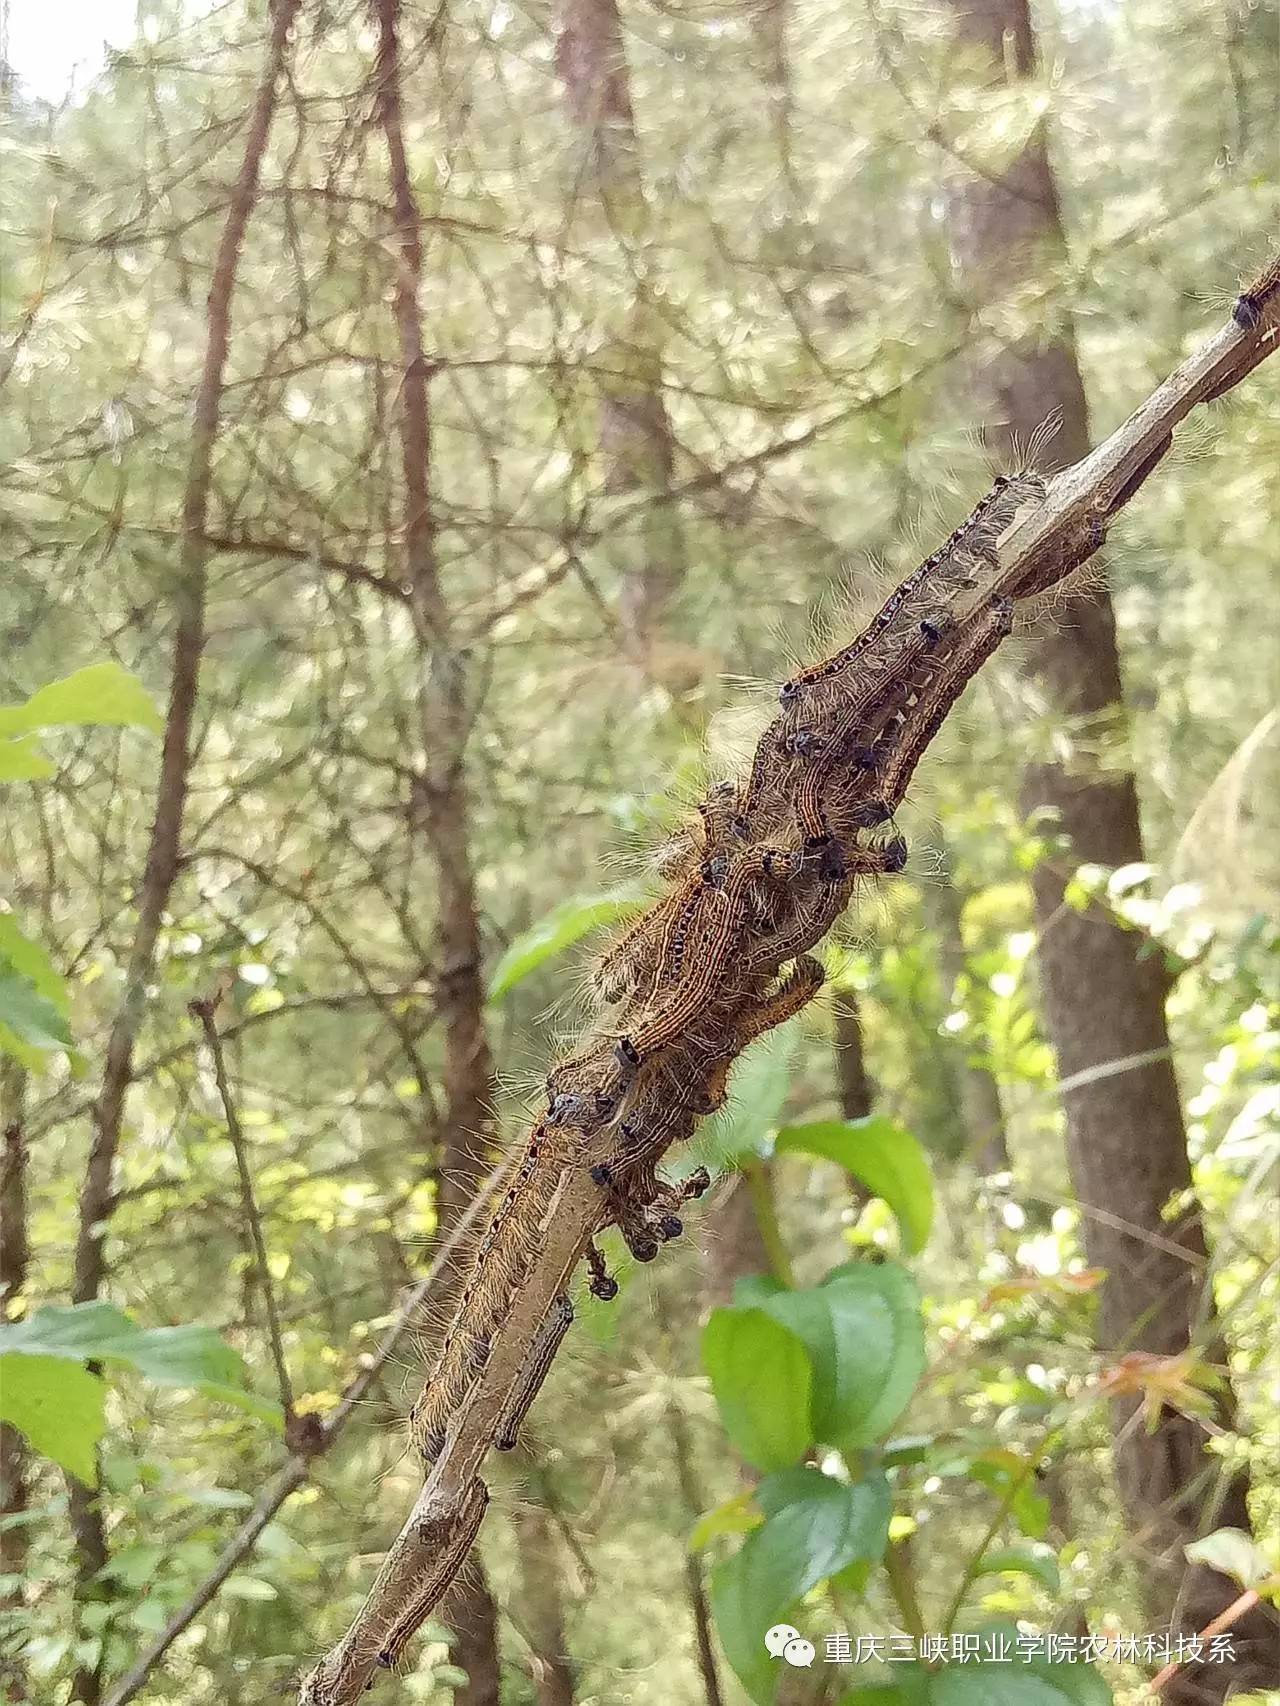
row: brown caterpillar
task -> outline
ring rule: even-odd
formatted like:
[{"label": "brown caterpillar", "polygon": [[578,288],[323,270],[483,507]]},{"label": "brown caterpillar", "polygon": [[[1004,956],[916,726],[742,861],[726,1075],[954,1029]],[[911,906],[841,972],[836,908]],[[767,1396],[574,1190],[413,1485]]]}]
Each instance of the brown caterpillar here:
[{"label": "brown caterpillar", "polygon": [[608,1302],[616,1298],[618,1291],[617,1282],[609,1275],[605,1260],[595,1243],[593,1239],[588,1242],[585,1254],[590,1277],[588,1288],[598,1300]]},{"label": "brown caterpillar", "polygon": [[594,1043],[589,1049],[554,1068],[547,1080],[548,1111],[545,1122],[551,1126],[571,1126],[589,1136],[613,1119],[634,1073],[627,1063],[618,1060],[607,1040]]},{"label": "brown caterpillar", "polygon": [[393,1669],[407,1644],[429,1611],[443,1596],[469,1551],[485,1514],[489,1499],[488,1487],[477,1477],[471,1482],[458,1510],[450,1516],[425,1520],[420,1524],[419,1539],[434,1549],[431,1566],[418,1583],[400,1615],[389,1629],[376,1662],[385,1669]]},{"label": "brown caterpillar", "polygon": [[955,655],[951,667],[940,675],[929,692],[922,694],[919,704],[921,716],[914,720],[894,747],[881,773],[881,788],[886,801],[896,805],[903,799],[918,763],[967,684],[1013,629],[1013,600],[997,596],[990,604]]},{"label": "brown caterpillar", "polygon": [[491,1343],[490,1326],[501,1319],[539,1248],[541,1223],[558,1183],[559,1170],[551,1165],[546,1124],[540,1121],[532,1130],[523,1156],[476,1251],[439,1351],[434,1370],[410,1413],[411,1439],[423,1460],[433,1460],[442,1451],[448,1423],[489,1355],[487,1349],[477,1366],[477,1345]]},{"label": "brown caterpillar", "polygon": [[[692,957],[692,969],[687,978],[677,981],[673,995],[655,1013],[620,1039],[617,1050],[619,1057],[637,1067],[681,1033],[720,981],[725,963],[743,933],[750,912],[750,886],[762,877],[785,881],[798,871],[799,859],[793,851],[780,848],[760,848],[745,854],[732,868],[723,885],[712,889],[695,919],[697,952]],[[683,946],[679,966],[684,964]]]},{"label": "brown caterpillar", "polygon": [[509,1451],[515,1448],[520,1430],[574,1319],[573,1306],[568,1296],[562,1292],[553,1301],[529,1353],[529,1358],[507,1400],[498,1423],[494,1442],[499,1451]]},{"label": "brown caterpillar", "polygon": [[995,544],[1025,502],[1042,500],[1046,491],[1044,480],[1029,466],[1013,474],[996,476],[992,487],[946,541],[897,586],[861,634],[845,649],[806,668],[783,684],[778,697],[784,705],[792,703],[802,691],[842,673],[869,650],[913,599],[926,590],[932,577],[954,582],[954,591],[975,586],[974,576],[961,572],[966,560],[989,568],[996,566]]},{"label": "brown caterpillar", "polygon": [[[841,764],[851,764],[865,773],[876,767],[874,739],[895,717],[899,721],[935,676],[952,668],[951,657],[958,647],[963,628],[944,632],[933,629],[924,636],[929,645],[929,654],[901,673],[874,697],[865,696],[846,707],[824,740],[817,758],[803,774],[795,797],[796,817],[805,848],[818,851],[834,840],[825,808],[825,797]],[[855,817],[850,828],[869,828],[884,820],[885,814],[865,788],[858,797],[866,796],[867,809],[860,820]]]},{"label": "brown caterpillar", "polygon": [[649,999],[655,992],[660,968],[682,951],[691,918],[703,889],[719,882],[727,865],[727,854],[719,849],[704,856],[676,890],[659,902],[610,949],[596,968],[592,982],[598,993],[610,1002],[619,1001],[644,986]]}]

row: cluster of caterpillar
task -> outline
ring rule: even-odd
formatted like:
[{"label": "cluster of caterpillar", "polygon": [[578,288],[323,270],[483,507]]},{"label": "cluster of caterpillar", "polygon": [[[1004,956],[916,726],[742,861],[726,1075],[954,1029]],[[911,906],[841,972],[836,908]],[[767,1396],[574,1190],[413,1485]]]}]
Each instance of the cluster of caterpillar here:
[{"label": "cluster of caterpillar", "polygon": [[[821,967],[806,954],[847,906],[859,878],[901,871],[907,852],[901,836],[885,832],[923,752],[965,685],[1012,627],[1012,603],[990,598],[964,621],[953,614],[960,591],[971,591],[998,568],[996,542],[1023,506],[1043,499],[1044,481],[1029,467],[998,479],[962,525],[897,587],[854,642],[790,678],[779,691],[780,712],[761,737],[746,784],[716,782],[658,862],[670,888],[603,954],[590,979],[600,1018],[579,1053],[555,1065],[546,1082],[546,1102],[472,1259],[430,1379],[411,1415],[412,1438],[423,1459],[434,1460],[444,1448],[449,1423],[485,1366],[543,1241],[546,1221],[567,1167],[586,1167],[601,1191],[600,1229],[615,1224],[635,1257],[646,1262],[683,1229],[678,1208],[706,1185],[697,1174],[680,1189],[658,1179],[656,1160],[723,1101],[731,1063],[752,1040],[801,1009],[821,986]],[[557,1302],[494,1429],[509,1450],[572,1318]],[[594,1243],[587,1252],[594,1295],[606,1299],[617,1290]]]}]

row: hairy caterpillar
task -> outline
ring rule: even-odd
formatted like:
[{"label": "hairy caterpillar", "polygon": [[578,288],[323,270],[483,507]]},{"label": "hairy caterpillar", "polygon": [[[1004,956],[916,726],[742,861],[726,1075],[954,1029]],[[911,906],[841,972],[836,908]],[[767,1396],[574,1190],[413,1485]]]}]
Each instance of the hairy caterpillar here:
[{"label": "hairy caterpillar", "polygon": [[498,1424],[494,1442],[499,1451],[509,1451],[515,1448],[520,1430],[574,1319],[573,1305],[568,1296],[562,1292],[555,1298],[542,1325],[520,1377],[508,1398]]},{"label": "hairy caterpillar", "polygon": [[[701,909],[694,916],[691,927],[698,949],[690,975],[680,980],[678,973],[683,964],[683,944],[676,972],[674,993],[658,1010],[622,1037],[618,1045],[619,1056],[638,1066],[683,1031],[690,1018],[701,1008],[721,978],[725,963],[744,931],[750,911],[751,885],[763,877],[784,882],[796,873],[799,863],[796,853],[784,848],[753,849],[738,860],[722,885],[712,887]],[[672,968],[664,966],[664,981]]]},{"label": "hairy caterpillar", "polygon": [[489,1500],[488,1488],[477,1476],[471,1482],[458,1510],[447,1517],[425,1520],[421,1525],[421,1540],[437,1547],[429,1571],[422,1576],[400,1615],[390,1627],[377,1657],[378,1664],[387,1669],[394,1668],[406,1644],[419,1627],[427,1610],[436,1604],[449,1586],[470,1549],[485,1514]]},{"label": "hairy caterpillar", "polygon": [[589,1290],[598,1300],[608,1302],[616,1298],[618,1291],[617,1282],[609,1275],[605,1259],[592,1239],[587,1245],[585,1256],[589,1272]]},{"label": "hairy caterpillar", "polygon": [[[1013,474],[997,476],[991,488],[945,542],[899,584],[859,636],[843,650],[806,668],[783,684],[778,697],[784,705],[791,703],[805,690],[842,673],[871,648],[909,604],[928,588],[931,578],[954,583],[954,591],[975,586],[975,578],[965,570],[970,566],[994,567],[996,542],[1025,502],[1042,500],[1046,490],[1043,478],[1028,466]],[[940,598],[931,602],[945,603],[951,594],[945,587]]]},{"label": "hairy caterpillar", "polygon": [[539,1249],[541,1223],[558,1184],[559,1170],[550,1164],[548,1125],[540,1121],[533,1127],[521,1160],[476,1250],[430,1377],[409,1415],[414,1447],[425,1460],[434,1459],[443,1447],[448,1422],[478,1373],[476,1344],[488,1340],[489,1325],[500,1319]]},{"label": "hairy caterpillar", "polygon": [[[836,774],[841,764],[850,764],[866,773],[876,768],[876,740],[891,719],[901,725],[908,710],[936,676],[955,671],[954,659],[965,631],[962,627],[944,632],[935,630],[926,635],[930,652],[874,696],[865,695],[845,708],[824,739],[818,758],[804,772],[795,796],[796,819],[806,849],[819,850],[832,844],[833,834],[826,810],[826,795],[838,784]],[[861,814],[853,813],[850,828],[868,828],[885,819],[884,807],[864,788],[855,790],[854,797],[866,804]]]},{"label": "hairy caterpillar", "polygon": [[941,674],[930,689],[922,693],[919,703],[920,715],[894,746],[881,772],[880,785],[885,800],[895,805],[901,802],[919,761],[967,684],[1013,629],[1013,600],[1003,597],[994,598],[955,654],[951,668]]}]

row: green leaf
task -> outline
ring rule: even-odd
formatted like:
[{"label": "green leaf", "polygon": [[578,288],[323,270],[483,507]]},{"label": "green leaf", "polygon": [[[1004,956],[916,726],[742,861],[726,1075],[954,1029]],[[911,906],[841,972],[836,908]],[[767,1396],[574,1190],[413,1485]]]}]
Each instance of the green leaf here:
[{"label": "green leaf", "polygon": [[777,1136],[776,1153],[805,1153],[833,1161],[857,1177],[872,1192],[885,1200],[899,1221],[905,1250],[914,1254],[926,1245],[933,1221],[934,1203],[931,1169],[924,1148],[912,1134],[893,1121],[880,1115],[852,1121],[824,1121],[784,1128]]},{"label": "green leaf", "polygon": [[22,734],[53,726],[135,726],[160,734],[164,724],[152,700],[138,678],[111,660],[86,667],[40,688],[22,706],[0,707],[0,735]]},{"label": "green leaf", "polygon": [[883,1555],[891,1511],[891,1493],[886,1479],[879,1472],[853,1485],[838,1481],[810,1468],[792,1468],[767,1478],[757,1490],[757,1500],[768,1515],[765,1524],[750,1535],[737,1554],[712,1572],[712,1598],[718,1632],[731,1665],[754,1699],[767,1702],[776,1688],[777,1666],[764,1647],[764,1633],[813,1587],[857,1563],[872,1564]]},{"label": "green leaf", "polygon": [[1097,1672],[1082,1664],[1014,1663],[979,1662],[948,1666],[931,1676],[926,1697],[929,1706],[1091,1706],[1112,1700],[1110,1691]]},{"label": "green leaf", "polygon": [[760,1302],[759,1308],[790,1329],[806,1345],[813,1370],[813,1437],[845,1450],[876,1443],[886,1436],[906,1406],[925,1367],[925,1343],[918,1291],[910,1275],[896,1264],[853,1264],[836,1270],[816,1289],[783,1293]]},{"label": "green leaf", "polygon": [[1184,1550],[1188,1559],[1198,1562],[1234,1579],[1244,1588],[1255,1588],[1273,1574],[1269,1559],[1247,1532],[1226,1526],[1186,1546]]},{"label": "green leaf", "polygon": [[279,1409],[245,1389],[243,1360],[213,1329],[195,1325],[144,1329],[111,1303],[99,1301],[77,1305],[44,1307],[20,1323],[0,1326],[0,1351],[61,1358],[77,1361],[103,1361],[129,1366],[159,1385],[195,1388],[220,1401],[230,1403],[278,1427],[283,1426]]},{"label": "green leaf", "polygon": [[1010,1573],[1026,1574],[1041,1582],[1052,1593],[1058,1593],[1060,1586],[1060,1575],[1057,1557],[1049,1546],[994,1548],[984,1555],[974,1575]]},{"label": "green leaf", "polygon": [[549,958],[564,951],[596,928],[622,920],[637,911],[650,896],[647,886],[638,882],[621,886],[597,895],[575,898],[561,904],[511,942],[494,968],[489,987],[489,1001],[497,1002]]},{"label": "green leaf", "polygon": [[[1094,1666],[1064,1660],[1052,1663],[1045,1658],[1012,1656],[1005,1663],[989,1659],[950,1664],[933,1671],[915,1663],[893,1665],[894,1683],[855,1689],[840,1698],[839,1706],[1110,1706],[1112,1695],[1108,1686]],[[1016,1629],[1009,1629],[1010,1652],[1016,1656]]]},{"label": "green leaf", "polygon": [[0,957],[0,1023],[20,1042],[43,1052],[72,1046],[72,1039],[65,1021],[52,1002],[40,994],[32,980],[14,970]]},{"label": "green leaf", "polygon": [[0,1050],[12,1055],[31,1071],[44,1070],[51,1050],[70,1049],[71,1038],[66,1019],[70,1003],[66,984],[41,946],[24,934],[12,913],[0,911]]},{"label": "green leaf", "polygon": [[811,1441],[810,1404],[812,1372],[805,1346],[791,1330],[759,1309],[715,1309],[702,1335],[702,1356],[728,1437],[747,1461],[765,1471],[793,1465],[805,1453]]},{"label": "green leaf", "polygon": [[270,1583],[259,1578],[232,1575],[220,1590],[223,1597],[248,1601],[265,1602],[275,1600],[278,1596],[277,1589]]},{"label": "green leaf", "polygon": [[0,1353],[0,1417],[23,1433],[33,1447],[89,1486],[96,1482],[96,1447],[105,1430],[105,1388],[103,1382],[82,1367],[54,1356]]},{"label": "green leaf", "polygon": [[0,782],[36,780],[46,778],[55,774],[55,767],[42,752],[38,741],[33,735],[15,739],[0,739]]}]

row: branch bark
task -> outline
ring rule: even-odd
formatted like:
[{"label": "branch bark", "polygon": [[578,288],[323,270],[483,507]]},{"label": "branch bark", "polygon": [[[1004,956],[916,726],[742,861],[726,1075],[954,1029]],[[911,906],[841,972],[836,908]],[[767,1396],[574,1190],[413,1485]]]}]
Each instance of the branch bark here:
[{"label": "branch bark", "polygon": [[[351,1628],[301,1686],[301,1706],[355,1706],[379,1669],[394,1663],[409,1633],[428,1615],[435,1601],[441,1534],[464,1534],[460,1514],[474,1509],[476,1478],[506,1404],[528,1366],[538,1360],[544,1327],[595,1232],[609,1216],[587,1162],[603,1151],[584,1139],[578,1162],[539,1159],[549,1129],[543,1120],[526,1155],[530,1168],[553,1187],[534,1242],[525,1250],[513,1291],[485,1344],[485,1355],[456,1407],[430,1473]],[[950,610],[955,630],[964,633],[1003,600],[1033,596],[1068,576],[1100,548],[1111,520],[1132,498],[1169,448],[1175,428],[1199,404],[1230,389],[1276,348],[1280,305],[1273,290],[1252,327],[1230,323],[1187,360],[1092,454],[1048,481],[1043,498],[1002,537],[997,566],[983,585],[957,597]],[[685,1136],[695,1122],[692,1116],[677,1131],[659,1131],[645,1161],[656,1161],[675,1135]],[[711,1021],[707,1003],[688,1023],[702,1037]],[[688,1037],[671,1047],[673,1065],[689,1064]],[[930,720],[912,731],[926,741],[937,730]],[[719,1035],[718,1044],[731,1057],[739,1048]]]}]

